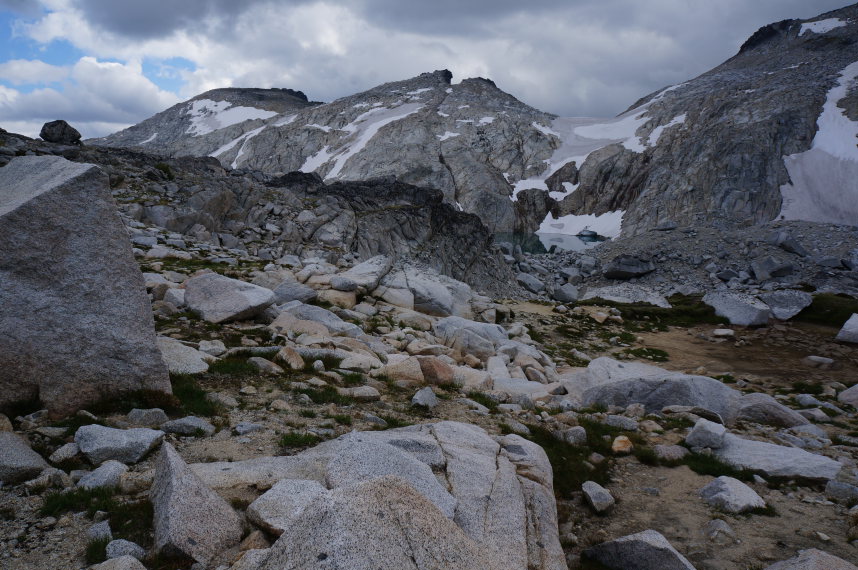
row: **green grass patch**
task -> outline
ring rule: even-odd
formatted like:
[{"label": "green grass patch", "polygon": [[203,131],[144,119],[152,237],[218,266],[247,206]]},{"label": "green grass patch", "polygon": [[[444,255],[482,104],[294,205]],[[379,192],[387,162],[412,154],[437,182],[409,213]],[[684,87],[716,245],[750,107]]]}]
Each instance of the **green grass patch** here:
[{"label": "green grass patch", "polygon": [[279,438],[278,442],[280,446],[285,448],[308,447],[315,445],[321,442],[321,438],[313,434],[303,434],[292,432],[284,434]]},{"label": "green grass patch", "polygon": [[206,399],[206,391],[199,386],[195,378],[191,375],[171,375],[173,393],[179,401],[182,413],[199,416],[212,416],[222,414],[222,407],[219,405]]},{"label": "green grass patch", "polygon": [[99,539],[91,540],[88,544],[85,551],[85,558],[88,565],[96,564],[107,560],[106,547],[110,540],[107,536]]},{"label": "green grass patch", "polygon": [[339,405],[350,405],[354,403],[354,399],[349,396],[339,394],[335,388],[331,386],[326,386],[319,388],[305,388],[297,390],[297,392],[305,394],[316,404],[320,404],[333,403]]},{"label": "green grass patch", "polygon": [[[569,500],[578,492],[584,482],[590,480],[602,484],[607,484],[609,477],[610,462],[609,458],[590,469],[587,465],[587,458],[593,450],[586,446],[574,446],[556,439],[549,430],[541,426],[528,424],[531,434],[524,437],[541,446],[546,453],[552,466],[554,478],[554,487],[555,495],[558,499]],[[588,439],[597,437],[596,433],[591,434],[590,429],[586,428],[588,433]]]},{"label": "green grass patch", "polygon": [[714,456],[694,453],[690,453],[682,460],[678,463],[684,464],[697,473],[703,475],[707,475],[715,477],[724,476],[729,476],[739,480],[748,482],[754,480],[754,471],[746,469],[738,469],[728,464],[723,462]]},{"label": "green grass patch", "polygon": [[346,373],[342,378],[342,383],[346,386],[359,386],[364,384],[365,380],[364,376],[362,374],[354,372]]},{"label": "green grass patch", "polygon": [[780,515],[774,506],[768,504],[763,507],[757,507],[748,511],[742,514],[749,515],[758,515],[760,516],[775,517]]},{"label": "green grass patch", "polygon": [[723,324],[729,322],[724,318],[716,315],[714,309],[702,302],[702,296],[691,296],[675,295],[668,298],[673,308],[664,308],[642,303],[630,304],[623,304],[597,299],[592,299],[578,303],[596,305],[611,306],[619,308],[629,329],[634,330],[634,326],[629,324],[628,321],[649,321],[644,325],[644,330],[650,330],[654,327],[662,330],[667,326],[692,326],[700,324]]},{"label": "green grass patch", "polygon": [[471,392],[466,396],[470,399],[484,406],[489,409],[491,413],[496,413],[498,409],[498,403],[493,399],[487,395],[481,392]]},{"label": "green grass patch", "polygon": [[46,495],[42,506],[39,511],[42,516],[54,516],[70,511],[78,512],[86,511],[90,516],[97,511],[110,511],[116,508],[116,501],[114,497],[117,489],[109,488],[98,488],[92,489],[76,488],[67,492],[51,492]]},{"label": "green grass patch", "polygon": [[326,371],[333,370],[339,368],[343,360],[343,358],[328,354],[326,354],[318,357],[310,359],[310,358],[305,359],[305,365],[303,371],[309,374],[312,374],[316,372],[313,367],[313,363],[320,360],[323,364]]},{"label": "green grass patch", "polygon": [[307,409],[302,409],[299,413],[300,416],[306,418],[315,418],[317,417],[317,413],[315,411]]},{"label": "green grass patch", "polygon": [[167,178],[167,179],[171,181],[175,179],[175,175],[173,174],[172,170],[168,164],[161,162],[154,164],[154,168],[162,172]]},{"label": "green grass patch", "polygon": [[388,415],[380,415],[379,417],[385,421],[387,425],[385,427],[381,427],[381,429],[391,429],[413,425],[413,422],[401,419],[394,416]]},{"label": "green grass patch", "polygon": [[239,356],[230,356],[219,360],[209,366],[209,373],[213,373],[240,377],[258,374],[260,372],[256,367],[249,363],[247,359]]},{"label": "green grass patch", "polygon": [[666,351],[659,349],[644,347],[639,348],[629,348],[624,351],[627,354],[656,362],[664,362],[669,360],[669,355]]},{"label": "green grass patch", "polygon": [[815,395],[820,395],[824,391],[824,387],[820,384],[797,381],[792,384],[792,393],[800,394],[803,393]]},{"label": "green grass patch", "polygon": [[347,426],[351,426],[353,422],[353,418],[349,415],[345,414],[334,414],[329,417],[338,423],[338,424]]},{"label": "green grass patch", "polygon": [[732,374],[727,373],[727,374],[716,375],[712,377],[717,379],[726,384],[732,384],[736,383],[736,379]]},{"label": "green grass patch", "polygon": [[791,320],[841,328],[853,313],[858,313],[858,299],[842,294],[823,293],[813,297],[813,302]]}]

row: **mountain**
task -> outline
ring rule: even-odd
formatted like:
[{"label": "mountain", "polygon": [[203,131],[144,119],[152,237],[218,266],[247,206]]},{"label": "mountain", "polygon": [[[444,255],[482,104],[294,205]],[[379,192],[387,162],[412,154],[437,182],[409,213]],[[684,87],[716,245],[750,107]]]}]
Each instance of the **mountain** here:
[{"label": "mountain", "polygon": [[393,177],[399,181],[441,190],[445,202],[479,217],[491,231],[575,233],[587,227],[605,235],[635,235],[653,228],[681,225],[745,226],[782,218],[849,224],[858,219],[858,153],[858,93],[851,86],[858,74],[858,6],[850,6],[806,21],[788,20],[760,28],[729,61],[694,79],[645,96],[620,116],[608,119],[558,117],[527,106],[486,79],[472,78],[453,85],[450,71],[437,71],[381,86],[325,104],[311,104],[302,93],[288,90],[232,89],[210,91],[117,134],[89,142],[100,145],[136,147],[171,155],[215,156],[226,167],[253,169],[275,176],[293,171],[316,172],[327,182]]}]

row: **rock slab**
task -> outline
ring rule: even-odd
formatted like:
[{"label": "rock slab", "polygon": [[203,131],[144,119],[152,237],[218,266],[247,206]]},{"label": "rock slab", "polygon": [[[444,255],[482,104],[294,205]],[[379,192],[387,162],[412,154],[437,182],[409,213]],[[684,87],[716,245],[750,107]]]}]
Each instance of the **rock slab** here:
[{"label": "rock slab", "polygon": [[263,311],[275,301],[275,293],[263,287],[214,273],[209,273],[188,279],[185,286],[185,302],[191,311],[199,315],[202,319],[212,323],[218,323],[249,318],[255,316]]},{"label": "rock slab", "polygon": [[94,424],[78,428],[74,438],[80,450],[93,464],[98,465],[108,460],[114,460],[125,464],[137,462],[160,443],[164,436],[164,432],[146,428],[118,429]]},{"label": "rock slab", "polygon": [[691,563],[674,548],[665,537],[655,530],[647,530],[642,532],[626,536],[594,546],[585,551],[585,556],[595,560],[611,569],[620,570],[695,570]]},{"label": "rock slab", "polygon": [[0,432],[0,481],[6,484],[15,483],[33,478],[39,475],[43,469],[50,467],[46,461],[27,444],[23,439],[11,432]]},{"label": "rock slab", "polygon": [[141,272],[133,256],[131,244],[110,193],[107,175],[93,165],[74,163],[54,156],[26,156],[15,158],[0,171],[0,275],[0,373],[0,405],[38,398],[53,415],[67,414],[108,396],[143,389],[171,392],[167,371],[156,345],[153,316]]},{"label": "rock slab", "polygon": [[243,529],[240,517],[224,500],[202,482],[189,468],[170,444],[164,443],[156,463],[154,480],[150,494],[154,509],[155,549],[167,555],[184,555],[204,564],[222,551],[231,547],[240,541]]}]

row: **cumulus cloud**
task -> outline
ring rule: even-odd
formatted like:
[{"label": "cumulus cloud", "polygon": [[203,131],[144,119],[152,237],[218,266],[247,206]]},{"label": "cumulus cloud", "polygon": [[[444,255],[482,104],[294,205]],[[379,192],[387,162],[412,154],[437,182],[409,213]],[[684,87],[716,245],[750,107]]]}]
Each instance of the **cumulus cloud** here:
[{"label": "cumulus cloud", "polygon": [[9,82],[16,85],[47,83],[52,83],[60,81],[64,79],[68,76],[68,69],[64,67],[60,66],[51,65],[38,60],[25,60],[17,59],[0,63],[0,77]]},{"label": "cumulus cloud", "polygon": [[161,90],[142,75],[139,65],[100,61],[91,57],[84,57],[72,66],[60,69],[66,74],[60,87],[42,87],[25,94],[5,86],[0,89],[0,126],[31,136],[36,135],[44,122],[61,118],[71,122],[85,137],[100,136],[128,126],[179,101],[177,96]]},{"label": "cumulus cloud", "polygon": [[[145,3],[108,0],[40,0],[47,11],[18,28],[41,44],[63,39],[99,60],[116,59],[137,82],[130,92],[111,82],[120,70],[93,63],[85,81],[80,70],[60,88],[42,89],[43,102],[59,94],[77,103],[102,74],[108,86],[102,94],[76,112],[80,116],[108,123],[138,122],[176,99],[158,89],[139,73],[139,60],[162,61],[179,56],[193,62],[194,68],[177,70],[185,83],[179,94],[186,98],[219,86],[289,87],[302,90],[312,99],[329,101],[389,81],[408,78],[425,71],[449,68],[457,80],[476,75],[492,78],[502,88],[535,107],[562,115],[616,115],[642,96],[668,85],[682,82],[704,72],[735,54],[742,42],[761,25],[787,18],[807,18],[845,5],[845,0],[606,0],[468,0],[410,0],[181,0],[151,0]],[[0,0],[5,4],[22,4],[16,0]]]}]

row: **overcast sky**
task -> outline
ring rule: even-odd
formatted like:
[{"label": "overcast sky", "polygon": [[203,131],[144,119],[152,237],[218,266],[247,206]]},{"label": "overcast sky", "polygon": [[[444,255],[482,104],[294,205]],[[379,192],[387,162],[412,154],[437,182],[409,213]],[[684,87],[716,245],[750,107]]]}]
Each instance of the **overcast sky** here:
[{"label": "overcast sky", "polygon": [[735,54],[746,38],[762,25],[788,18],[807,19],[850,3],[839,0],[327,0],[0,0],[0,128],[35,136],[44,121],[65,118],[87,137],[105,135],[146,118],[177,102],[214,87],[287,87],[304,91],[313,100],[329,101],[386,82],[445,68],[452,70],[455,82],[474,76],[490,77],[501,88],[536,108],[566,116],[613,116],[647,93],[697,76]]}]

